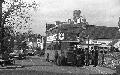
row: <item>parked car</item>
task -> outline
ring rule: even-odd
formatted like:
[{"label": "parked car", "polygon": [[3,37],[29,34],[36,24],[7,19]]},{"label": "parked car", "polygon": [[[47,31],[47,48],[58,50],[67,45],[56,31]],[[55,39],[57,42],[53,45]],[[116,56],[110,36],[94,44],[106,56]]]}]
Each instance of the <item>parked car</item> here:
[{"label": "parked car", "polygon": [[18,60],[19,59],[26,59],[26,54],[25,53],[20,53],[19,56]]},{"label": "parked car", "polygon": [[27,55],[30,56],[34,56],[35,55],[35,51],[31,49],[30,48],[27,52]]},{"label": "parked car", "polygon": [[10,53],[10,57],[13,58],[19,58],[19,54],[15,52],[11,52],[13,53]]},{"label": "parked car", "polygon": [[10,53],[10,57],[12,58],[21,59],[19,60],[24,59],[26,58],[26,54],[22,52],[24,51],[20,50],[15,50],[14,52]]}]

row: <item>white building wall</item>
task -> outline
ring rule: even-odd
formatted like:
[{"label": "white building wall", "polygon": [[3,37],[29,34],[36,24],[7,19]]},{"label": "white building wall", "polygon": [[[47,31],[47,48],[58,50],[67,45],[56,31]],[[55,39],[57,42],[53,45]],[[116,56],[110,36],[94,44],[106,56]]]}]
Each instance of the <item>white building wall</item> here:
[{"label": "white building wall", "polygon": [[118,42],[114,44],[114,47],[119,49],[120,51],[120,39]]},{"label": "white building wall", "polygon": [[[107,45],[111,42],[113,41],[111,40],[106,40],[108,39],[104,40],[94,40],[90,39],[89,42],[89,44],[103,44],[103,43]],[[88,40],[86,40],[86,44],[88,44]]]},{"label": "white building wall", "polygon": [[43,36],[41,39],[37,39],[37,47],[40,47],[42,51],[44,42],[43,40]]}]

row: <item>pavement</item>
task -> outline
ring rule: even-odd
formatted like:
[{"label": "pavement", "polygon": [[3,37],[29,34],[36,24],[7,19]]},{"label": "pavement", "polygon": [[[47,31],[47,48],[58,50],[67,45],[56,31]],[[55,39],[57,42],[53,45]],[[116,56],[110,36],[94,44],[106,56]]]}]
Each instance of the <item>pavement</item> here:
[{"label": "pavement", "polygon": [[[89,73],[94,73],[94,74],[99,73],[99,74],[113,74],[113,73],[116,73],[116,71],[109,68],[106,68],[106,67],[100,67],[100,66],[93,67],[93,65],[90,65],[90,66],[79,67],[79,68],[78,67],[75,67],[74,68],[70,66],[61,66],[59,67],[57,65],[53,65],[55,69],[54,71],[57,70],[59,68],[59,71],[62,70],[62,73],[64,71],[68,73],[73,73],[74,72],[77,73],[77,71],[80,71],[81,70],[82,71],[83,70],[83,71],[86,71],[86,72],[89,71]],[[42,61],[44,62],[44,57],[38,57],[38,56],[35,56],[31,58],[35,59],[35,58],[40,58],[40,59],[43,59],[41,60]],[[68,70],[68,68],[71,68],[71,70]],[[45,62],[45,63],[50,63],[50,62]],[[55,67],[57,67],[56,69]],[[87,70],[84,70],[87,69]],[[66,68],[66,67],[68,67]],[[75,69],[73,70],[73,69]],[[31,60],[32,60],[32,59]],[[34,60],[33,60],[34,61]],[[48,68],[49,68],[49,67]],[[50,69],[49,69],[50,70]],[[79,72],[78,72],[79,73]]]},{"label": "pavement", "polygon": [[[116,73],[116,71],[109,68],[99,66],[93,67],[93,65],[89,65],[91,66],[84,66],[83,68],[89,69],[92,70],[97,71],[102,74],[111,74]],[[38,58],[36,57],[44,59],[44,57],[40,57],[36,56],[34,57]]]}]

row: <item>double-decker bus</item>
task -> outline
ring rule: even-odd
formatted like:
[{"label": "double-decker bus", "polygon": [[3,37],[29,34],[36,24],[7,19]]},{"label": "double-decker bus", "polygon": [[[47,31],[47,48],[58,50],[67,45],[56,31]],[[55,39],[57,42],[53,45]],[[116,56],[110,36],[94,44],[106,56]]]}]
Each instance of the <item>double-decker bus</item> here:
[{"label": "double-decker bus", "polygon": [[[57,65],[61,65],[70,64],[68,63],[73,64],[75,65],[77,60],[76,59],[76,54],[77,56],[76,51],[78,50],[77,45],[80,43],[77,41],[60,41],[58,42],[52,42],[47,48],[45,52],[46,60],[49,61],[55,61],[56,59],[56,63]],[[56,54],[57,51],[58,53],[58,58],[57,59],[55,58]]]},{"label": "double-decker bus", "polygon": [[[81,34],[84,29],[81,27],[83,27],[82,24],[61,24],[59,25],[55,25],[55,26],[51,28],[46,31],[46,44],[45,53],[45,57],[47,61],[56,61],[57,66],[58,65],[62,65],[62,61],[64,61],[66,63],[70,63],[75,64],[76,62],[76,54],[75,54],[78,49],[77,46],[80,42],[79,37],[78,39],[79,35],[78,35],[80,32]],[[57,59],[55,58],[57,53],[58,57]]]}]

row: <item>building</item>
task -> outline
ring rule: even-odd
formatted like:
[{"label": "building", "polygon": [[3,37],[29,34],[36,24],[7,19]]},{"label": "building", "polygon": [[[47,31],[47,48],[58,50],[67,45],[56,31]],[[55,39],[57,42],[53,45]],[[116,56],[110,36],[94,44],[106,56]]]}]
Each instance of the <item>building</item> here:
[{"label": "building", "polygon": [[29,48],[35,48],[33,49],[40,48],[42,50],[43,49],[44,39],[43,41],[44,36],[42,36],[39,34],[34,37],[34,36],[28,38],[27,41],[27,46],[29,46]]},{"label": "building", "polygon": [[43,49],[44,41],[44,37],[42,35],[41,38],[37,38],[37,47],[39,47],[42,51]]},{"label": "building", "polygon": [[114,39],[110,44],[109,42],[109,46],[111,46],[117,48],[118,48],[119,52],[120,50],[120,39]]},{"label": "building", "polygon": [[73,13],[73,20],[69,19],[68,18],[68,22],[64,22],[56,21],[56,23],[54,24],[47,24],[46,27],[46,42],[47,46],[48,44],[52,45],[50,44],[54,42],[59,42],[60,40],[65,41],[73,41],[80,42],[82,44],[88,44],[88,40],[87,36],[89,35],[89,44],[104,44],[108,45],[111,41],[112,43],[112,38],[113,40],[116,36],[117,31],[118,33],[118,27],[111,27],[101,26],[89,25],[85,18],[84,19],[81,15],[81,11],[79,10],[75,10]]},{"label": "building", "polygon": [[[89,44],[101,44],[99,45],[103,44],[107,45],[113,41],[113,39],[90,39],[89,42]],[[88,40],[86,40],[86,44],[88,44]]]}]

